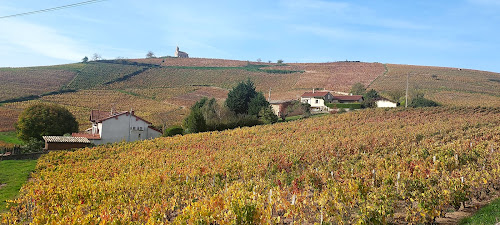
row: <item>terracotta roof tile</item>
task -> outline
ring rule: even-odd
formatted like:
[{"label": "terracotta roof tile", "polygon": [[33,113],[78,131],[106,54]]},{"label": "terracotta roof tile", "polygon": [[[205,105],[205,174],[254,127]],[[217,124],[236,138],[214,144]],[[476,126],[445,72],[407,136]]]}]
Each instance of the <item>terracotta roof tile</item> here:
[{"label": "terracotta roof tile", "polygon": [[82,137],[86,138],[90,140],[99,140],[102,138],[98,135],[100,134],[95,134],[79,133],[73,133],[72,136],[75,137]]},{"label": "terracotta roof tile", "polygon": [[300,97],[322,97],[326,96],[329,92],[306,92]]}]

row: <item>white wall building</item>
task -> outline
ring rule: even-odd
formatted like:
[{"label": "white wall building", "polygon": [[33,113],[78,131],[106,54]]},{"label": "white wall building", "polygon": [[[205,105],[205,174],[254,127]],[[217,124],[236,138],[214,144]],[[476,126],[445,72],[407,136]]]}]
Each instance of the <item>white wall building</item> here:
[{"label": "white wall building", "polygon": [[129,142],[140,140],[150,139],[158,137],[162,135],[160,131],[152,127],[151,123],[135,115],[134,116],[134,111],[128,112],[129,111],[115,112],[105,112],[92,109],[90,121],[92,122],[92,127],[89,134],[72,134],[76,137],[80,136],[88,138],[93,143],[97,145],[100,144],[112,143],[124,141]]},{"label": "white wall building", "polygon": [[395,102],[390,101],[390,100],[384,98],[380,98],[375,100],[376,106],[380,108],[389,107],[397,107],[398,104]]},{"label": "white wall building", "polygon": [[329,92],[316,92],[312,91],[314,92],[305,92],[301,97],[301,102],[310,104],[312,109],[316,111],[319,110],[326,110],[328,109],[325,104],[326,103],[331,103],[333,99],[333,95]]}]

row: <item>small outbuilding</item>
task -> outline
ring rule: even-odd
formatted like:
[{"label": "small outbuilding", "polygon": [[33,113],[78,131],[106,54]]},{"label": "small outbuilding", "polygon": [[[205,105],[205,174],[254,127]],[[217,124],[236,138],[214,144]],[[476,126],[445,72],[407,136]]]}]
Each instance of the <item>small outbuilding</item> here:
[{"label": "small outbuilding", "polygon": [[76,148],[81,148],[88,147],[91,143],[87,138],[83,137],[60,136],[59,136],[42,136],[45,141],[45,146],[44,150],[66,150]]},{"label": "small outbuilding", "polygon": [[385,98],[380,97],[376,99],[375,100],[376,106],[380,108],[393,108],[398,106],[398,103]]},{"label": "small outbuilding", "polygon": [[276,115],[281,118],[286,112],[288,106],[292,104],[293,100],[272,100],[274,101],[269,101],[269,102],[274,113]]}]

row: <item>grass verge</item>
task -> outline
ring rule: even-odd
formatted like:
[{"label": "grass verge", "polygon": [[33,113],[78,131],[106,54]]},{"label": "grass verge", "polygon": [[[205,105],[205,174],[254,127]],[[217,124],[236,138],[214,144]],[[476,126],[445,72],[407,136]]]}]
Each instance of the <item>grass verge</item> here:
[{"label": "grass verge", "polygon": [[12,132],[0,132],[0,142],[8,143],[18,145],[22,145],[23,143],[22,141],[17,138],[16,132],[10,131]]},{"label": "grass verge", "polygon": [[499,198],[477,211],[473,216],[466,218],[462,219],[459,224],[462,225],[473,225],[492,224],[492,225],[497,223],[500,222],[500,198]]},{"label": "grass verge", "polygon": [[18,194],[21,187],[27,180],[31,172],[34,171],[37,161],[38,160],[4,160],[0,162],[0,212],[7,211],[7,204],[6,200],[15,198]]}]

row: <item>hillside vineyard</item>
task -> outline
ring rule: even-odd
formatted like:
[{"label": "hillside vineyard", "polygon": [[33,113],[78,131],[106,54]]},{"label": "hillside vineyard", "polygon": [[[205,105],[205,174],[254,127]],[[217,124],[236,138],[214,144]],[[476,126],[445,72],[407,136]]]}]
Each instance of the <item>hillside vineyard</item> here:
[{"label": "hillside vineyard", "polygon": [[8,214],[2,215],[2,223],[43,223],[80,224],[115,223],[231,224],[249,222],[260,224],[287,222],[312,224],[321,222],[347,224],[375,221],[399,223],[407,222],[420,223],[431,222],[462,206],[471,204],[475,201],[487,199],[500,190],[500,110],[491,108],[456,108],[440,107],[426,109],[366,110],[278,124],[216,132],[211,132],[83,149],[72,152],[52,152],[40,158],[35,173],[23,188]]}]

